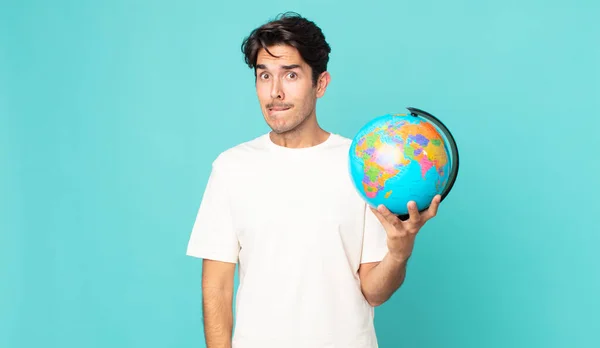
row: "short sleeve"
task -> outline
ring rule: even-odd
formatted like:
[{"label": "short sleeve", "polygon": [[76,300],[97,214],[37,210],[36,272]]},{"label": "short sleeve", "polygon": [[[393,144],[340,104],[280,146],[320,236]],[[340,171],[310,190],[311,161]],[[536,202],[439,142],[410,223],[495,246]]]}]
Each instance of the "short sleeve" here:
[{"label": "short sleeve", "polygon": [[368,205],[365,204],[365,213],[362,250],[361,263],[377,262],[381,261],[388,252],[387,243],[387,234],[382,224],[371,210]]},{"label": "short sleeve", "polygon": [[187,248],[187,255],[200,258],[226,262],[237,263],[239,251],[239,244],[232,220],[228,191],[228,181],[225,176],[227,171],[220,167],[215,160],[212,165],[212,169],[194,222]]}]

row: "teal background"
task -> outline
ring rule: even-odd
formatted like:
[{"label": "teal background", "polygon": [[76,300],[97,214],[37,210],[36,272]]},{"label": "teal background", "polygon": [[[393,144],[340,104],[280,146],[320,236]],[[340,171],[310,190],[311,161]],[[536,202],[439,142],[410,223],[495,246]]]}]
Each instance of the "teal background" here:
[{"label": "teal background", "polygon": [[373,117],[414,106],[430,112],[445,122],[458,142],[462,162],[457,183],[436,217],[420,233],[404,286],[375,313],[381,347],[600,347],[599,173],[600,45],[600,4],[596,1],[377,1],[372,3],[313,0],[248,2],[244,1],[52,1],[2,0],[0,14],[0,347],[203,347],[201,303],[201,261],[184,256],[186,245],[213,158],[222,150],[267,131],[254,93],[252,71],[243,65],[240,42],[249,31],[280,12],[293,9],[319,23],[332,47],[330,70],[333,79],[325,97],[318,103],[318,116],[324,128],[349,137]]}]

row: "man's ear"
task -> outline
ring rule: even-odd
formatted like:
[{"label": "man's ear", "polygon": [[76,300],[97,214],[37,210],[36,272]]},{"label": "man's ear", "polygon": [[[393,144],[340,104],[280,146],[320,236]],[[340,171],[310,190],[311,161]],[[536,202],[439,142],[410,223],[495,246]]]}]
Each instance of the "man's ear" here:
[{"label": "man's ear", "polygon": [[331,80],[331,76],[330,76],[329,72],[325,71],[326,72],[321,73],[317,81],[317,98],[319,98],[323,96]]}]

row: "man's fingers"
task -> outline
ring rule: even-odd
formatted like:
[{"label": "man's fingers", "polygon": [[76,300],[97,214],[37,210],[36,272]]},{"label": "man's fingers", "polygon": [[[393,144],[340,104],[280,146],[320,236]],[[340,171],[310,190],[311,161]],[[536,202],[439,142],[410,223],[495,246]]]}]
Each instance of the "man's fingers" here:
[{"label": "man's fingers", "polygon": [[381,223],[386,227],[390,227],[394,225],[395,224],[395,220],[393,219],[397,219],[388,209],[381,205],[380,206],[376,208],[370,207],[371,210]]},{"label": "man's fingers", "polygon": [[381,213],[376,210],[375,208],[371,207],[370,208],[370,209],[382,225],[387,228],[389,226],[389,222],[383,217]]},{"label": "man's fingers", "polygon": [[377,210],[388,222],[392,224],[396,224],[399,221],[396,215],[392,213],[388,208],[383,205],[379,205],[377,208]]},{"label": "man's fingers", "polygon": [[441,201],[441,197],[440,195],[436,195],[432,200],[430,206],[427,210],[425,214],[427,219],[428,220],[436,216]]},{"label": "man's fingers", "polygon": [[419,212],[415,201],[409,201],[407,205],[409,216],[409,220],[414,223],[416,223],[420,222],[421,218],[421,216]]}]

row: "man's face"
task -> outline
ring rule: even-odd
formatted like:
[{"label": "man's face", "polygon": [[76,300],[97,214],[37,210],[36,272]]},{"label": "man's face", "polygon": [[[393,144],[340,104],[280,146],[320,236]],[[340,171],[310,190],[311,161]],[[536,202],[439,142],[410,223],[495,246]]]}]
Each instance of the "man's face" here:
[{"label": "man's face", "polygon": [[258,52],[256,70],[256,89],[262,112],[267,123],[274,132],[279,134],[293,130],[310,118],[314,119],[315,113],[316,99],[321,97],[325,89],[322,82],[313,86],[311,67],[304,61],[296,48],[286,45],[269,46],[269,50],[275,57],[271,56],[266,50],[262,49]]}]

